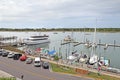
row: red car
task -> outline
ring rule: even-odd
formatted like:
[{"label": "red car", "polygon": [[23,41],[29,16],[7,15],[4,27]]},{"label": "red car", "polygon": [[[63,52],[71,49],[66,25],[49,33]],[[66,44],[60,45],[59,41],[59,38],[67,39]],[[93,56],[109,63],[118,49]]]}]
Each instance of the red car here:
[{"label": "red car", "polygon": [[21,61],[25,61],[27,58],[27,56],[26,55],[22,55],[20,58]]}]

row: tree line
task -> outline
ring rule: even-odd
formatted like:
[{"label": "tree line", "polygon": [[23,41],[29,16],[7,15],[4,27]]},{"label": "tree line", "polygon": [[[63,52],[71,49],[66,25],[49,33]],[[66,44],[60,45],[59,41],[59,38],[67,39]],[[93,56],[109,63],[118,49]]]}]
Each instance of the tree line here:
[{"label": "tree line", "polygon": [[[9,28],[0,28],[0,31],[44,31],[42,32],[47,31],[64,31],[62,32],[67,31],[74,31],[87,32],[93,32],[94,30],[94,28],[53,28],[49,29],[45,28],[39,28],[35,29],[31,28],[17,29]],[[97,32],[120,32],[120,28],[96,28]]]}]

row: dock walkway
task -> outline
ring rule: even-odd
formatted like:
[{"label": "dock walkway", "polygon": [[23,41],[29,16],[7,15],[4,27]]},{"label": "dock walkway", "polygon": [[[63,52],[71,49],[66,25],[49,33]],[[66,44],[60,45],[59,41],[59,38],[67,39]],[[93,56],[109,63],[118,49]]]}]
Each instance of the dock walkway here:
[{"label": "dock walkway", "polygon": [[[73,42],[70,41],[68,42],[64,42],[60,44],[63,45],[71,43],[76,43],[73,45],[74,47],[82,44],[87,44],[84,42],[75,42],[71,41]],[[120,47],[120,44],[109,44],[111,43],[107,44],[107,46],[118,47]],[[99,43],[96,45],[102,46],[106,46],[106,43]],[[90,44],[92,44],[91,42]]]}]

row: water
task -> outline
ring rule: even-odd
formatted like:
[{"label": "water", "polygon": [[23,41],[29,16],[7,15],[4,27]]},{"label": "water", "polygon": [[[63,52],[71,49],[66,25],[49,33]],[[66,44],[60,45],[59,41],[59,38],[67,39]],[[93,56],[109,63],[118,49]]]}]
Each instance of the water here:
[{"label": "water", "polygon": [[[50,39],[50,44],[46,44],[38,45],[26,46],[29,48],[33,50],[34,50],[39,47],[46,48],[50,50],[54,50],[53,49],[57,51],[58,55],[62,55],[65,60],[66,56],[67,56],[71,55],[71,52],[77,50],[78,53],[87,53],[85,54],[90,55],[91,51],[91,48],[87,48],[82,44],[75,47],[74,48],[72,43],[64,45],[61,45],[61,42],[63,42],[63,39],[68,35],[73,35],[73,37],[76,41],[81,42],[86,41],[84,40],[88,40],[92,42],[93,40],[93,34],[95,33],[91,32],[84,32],[86,33],[81,32],[77,32],[71,33],[73,32],[68,32],[62,33],[64,32],[58,32],[58,34],[52,34],[55,32],[41,32],[41,34],[45,34],[49,35]],[[106,59],[110,59],[110,66],[112,67],[119,68],[120,70],[120,64],[119,60],[120,54],[120,47],[110,47],[112,46],[108,47],[105,51],[103,46],[98,46],[97,45],[96,54],[100,56],[104,56]],[[96,41],[98,44],[100,40],[102,44],[103,43],[109,43],[114,44],[114,40],[117,42],[115,43],[120,45],[120,33],[101,33],[97,32],[96,35]],[[18,40],[30,37],[32,35],[37,35],[40,33],[38,32],[0,32],[0,36],[8,37],[13,36],[18,36]]]}]

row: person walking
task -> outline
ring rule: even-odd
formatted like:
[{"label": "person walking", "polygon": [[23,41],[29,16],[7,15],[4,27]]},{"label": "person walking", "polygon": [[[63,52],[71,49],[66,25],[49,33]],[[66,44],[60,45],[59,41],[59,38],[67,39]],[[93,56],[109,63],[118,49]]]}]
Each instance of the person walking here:
[{"label": "person walking", "polygon": [[21,75],[21,80],[23,80],[24,76],[25,75]]}]

